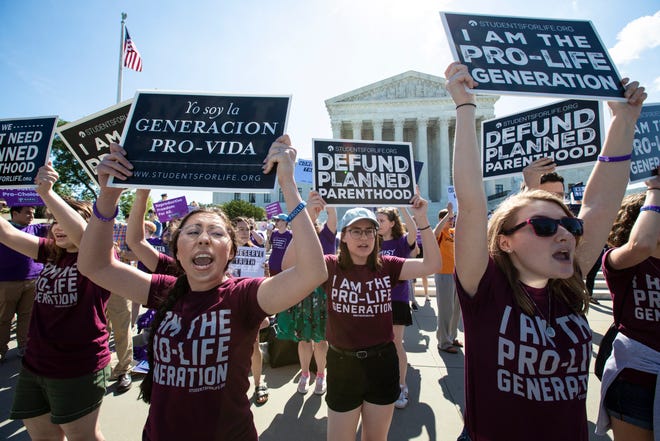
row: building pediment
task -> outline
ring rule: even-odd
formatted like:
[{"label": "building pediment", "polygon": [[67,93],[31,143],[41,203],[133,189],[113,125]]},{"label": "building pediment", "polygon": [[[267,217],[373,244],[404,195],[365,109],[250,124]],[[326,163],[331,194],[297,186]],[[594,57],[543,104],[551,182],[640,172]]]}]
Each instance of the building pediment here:
[{"label": "building pediment", "polygon": [[448,96],[444,86],[446,82],[444,78],[415,71],[407,71],[407,72],[382,80],[360,88],[326,100],[326,105],[363,102],[407,100],[417,100],[425,98],[444,98]]}]

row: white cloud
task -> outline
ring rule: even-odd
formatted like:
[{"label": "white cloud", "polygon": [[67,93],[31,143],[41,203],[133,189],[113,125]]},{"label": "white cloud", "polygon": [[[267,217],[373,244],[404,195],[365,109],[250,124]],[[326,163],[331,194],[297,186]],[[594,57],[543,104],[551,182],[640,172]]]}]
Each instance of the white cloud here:
[{"label": "white cloud", "polygon": [[636,19],[627,24],[617,35],[617,42],[615,46],[609,50],[611,56],[616,63],[626,63],[638,59],[645,50],[654,48],[660,45],[660,10],[651,16],[644,16]]}]

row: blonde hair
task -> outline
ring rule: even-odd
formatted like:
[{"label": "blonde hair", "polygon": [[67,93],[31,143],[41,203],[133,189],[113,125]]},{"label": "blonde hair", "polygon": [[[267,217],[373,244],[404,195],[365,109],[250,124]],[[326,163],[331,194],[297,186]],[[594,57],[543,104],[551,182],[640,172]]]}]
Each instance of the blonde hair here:
[{"label": "blonde hair", "polygon": [[[543,190],[530,190],[511,196],[501,203],[493,213],[489,221],[487,237],[489,253],[497,266],[503,271],[513,292],[515,301],[526,314],[534,315],[535,306],[526,294],[519,278],[519,272],[508,253],[501,249],[499,238],[502,232],[513,227],[518,213],[524,206],[535,201],[543,201],[553,203],[560,207],[568,217],[575,217],[562,200],[553,194]],[[548,279],[548,293],[551,297],[559,299],[567,305],[576,313],[583,314],[588,310],[589,302],[589,296],[578,264],[574,261],[574,272],[572,276],[566,279]],[[579,243],[581,237],[577,237],[575,242]]]}]

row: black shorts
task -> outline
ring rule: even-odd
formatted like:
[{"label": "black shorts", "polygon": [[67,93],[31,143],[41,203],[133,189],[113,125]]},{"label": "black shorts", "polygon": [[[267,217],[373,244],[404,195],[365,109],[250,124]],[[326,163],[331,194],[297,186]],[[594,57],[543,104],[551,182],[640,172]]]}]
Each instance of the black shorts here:
[{"label": "black shorts", "polygon": [[392,301],[392,317],[394,325],[411,326],[412,324],[412,315],[410,306],[409,302],[397,301]]},{"label": "black shorts", "polygon": [[390,342],[373,354],[361,359],[355,356],[342,354],[330,347],[327,354],[327,386],[326,403],[331,410],[338,412],[346,412],[356,409],[365,402],[380,405],[393,404],[398,398],[400,393],[399,378],[398,357],[394,343]]},{"label": "black shorts", "polygon": [[609,416],[629,423],[646,430],[653,431],[653,411],[654,407],[655,391],[640,385],[628,382],[617,378],[609,387],[605,395],[604,405]]}]

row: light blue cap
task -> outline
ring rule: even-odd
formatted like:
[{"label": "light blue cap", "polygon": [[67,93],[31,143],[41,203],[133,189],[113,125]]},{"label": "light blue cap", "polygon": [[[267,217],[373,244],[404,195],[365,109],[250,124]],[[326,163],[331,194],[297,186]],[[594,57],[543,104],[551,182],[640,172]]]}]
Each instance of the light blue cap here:
[{"label": "light blue cap", "polygon": [[376,216],[373,211],[362,207],[353,208],[346,211],[339,224],[338,231],[343,231],[343,229],[347,227],[360,220],[366,219],[372,222],[376,228],[379,228],[379,224]]},{"label": "light blue cap", "polygon": [[280,213],[276,215],[271,219],[278,220],[284,220],[282,221],[288,222],[288,215],[284,213]]}]

